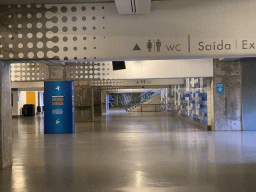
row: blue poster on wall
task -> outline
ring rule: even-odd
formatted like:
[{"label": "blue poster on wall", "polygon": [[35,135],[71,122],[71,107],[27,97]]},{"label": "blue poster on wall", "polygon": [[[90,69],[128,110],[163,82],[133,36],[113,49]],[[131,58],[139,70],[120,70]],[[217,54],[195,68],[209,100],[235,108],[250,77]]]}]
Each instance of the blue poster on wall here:
[{"label": "blue poster on wall", "polygon": [[224,93],[224,83],[217,83],[216,85],[216,89],[217,93]]},{"label": "blue poster on wall", "polygon": [[73,133],[75,132],[74,111],[74,85],[73,81],[45,81],[44,84],[44,110],[45,108],[44,117],[44,133],[47,134],[62,134]]}]

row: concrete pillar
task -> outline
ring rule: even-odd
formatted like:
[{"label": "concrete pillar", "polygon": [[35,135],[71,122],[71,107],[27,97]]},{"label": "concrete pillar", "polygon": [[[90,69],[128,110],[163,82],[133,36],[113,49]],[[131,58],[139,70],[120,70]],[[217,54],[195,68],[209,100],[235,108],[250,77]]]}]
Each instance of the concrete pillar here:
[{"label": "concrete pillar", "polygon": [[91,110],[92,114],[92,121],[94,121],[94,88],[92,88],[92,93],[91,98],[92,96],[91,103],[92,101],[91,106],[92,112]]},{"label": "concrete pillar", "polygon": [[19,114],[18,109],[19,111],[18,104],[18,98],[19,92],[17,91],[13,91],[11,92],[12,96],[12,117],[18,117]]},{"label": "concrete pillar", "polygon": [[106,90],[102,90],[101,93],[101,101],[102,109],[102,113],[106,113],[106,105],[107,101],[106,96],[107,93]]},{"label": "concrete pillar", "polygon": [[102,100],[101,95],[102,97],[101,89],[96,87],[94,88],[93,89],[94,93],[93,91],[94,106],[94,115],[97,116],[101,116],[102,114]]},{"label": "concrete pillar", "polygon": [[106,96],[106,113],[109,112],[109,93],[107,91]]},{"label": "concrete pillar", "polygon": [[[220,61],[219,59],[214,59],[213,68],[213,84],[214,116],[214,121],[212,125],[212,130],[242,130],[241,109],[242,105],[241,104],[241,93],[242,87],[241,80],[242,82],[241,68],[241,64],[239,60],[224,60]],[[224,83],[224,93],[217,93],[217,86],[216,88],[217,83]]]},{"label": "concrete pillar", "polygon": [[74,82],[75,100],[75,122],[86,122],[93,121],[92,110],[92,87],[87,84],[89,84],[88,81],[76,81]]},{"label": "concrete pillar", "polygon": [[214,129],[215,128],[211,128],[214,127],[214,117],[213,108],[214,110],[213,101],[213,78],[207,78],[207,122],[208,122],[207,126],[207,130],[210,131]]},{"label": "concrete pillar", "polygon": [[11,85],[10,68],[10,64],[2,62],[0,62],[0,111],[1,117],[0,122],[0,169],[6,168],[7,167],[12,166],[12,122],[11,101]]},{"label": "concrete pillar", "polygon": [[118,104],[119,94],[114,94],[114,106],[117,107],[118,107]]}]

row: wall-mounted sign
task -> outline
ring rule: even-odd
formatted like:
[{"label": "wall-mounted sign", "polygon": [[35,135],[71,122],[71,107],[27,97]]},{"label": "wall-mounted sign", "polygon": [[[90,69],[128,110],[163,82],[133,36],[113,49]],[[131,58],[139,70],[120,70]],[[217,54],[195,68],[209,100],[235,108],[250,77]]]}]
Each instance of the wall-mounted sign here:
[{"label": "wall-mounted sign", "polygon": [[224,93],[224,83],[217,83],[216,85],[216,89],[217,91],[215,92],[220,93]]},{"label": "wall-mounted sign", "polygon": [[[16,6],[5,4],[0,6],[1,27],[0,30],[0,59],[10,61],[45,60],[90,61],[97,61],[151,59],[157,59],[172,58],[176,59],[209,57],[210,58],[220,58],[238,56],[255,56],[256,52],[256,30],[255,25],[256,21],[255,2],[251,0],[244,3],[230,3],[226,1],[222,1],[212,6],[208,5],[192,3],[184,9],[179,9],[179,3],[174,6],[172,1],[156,1],[151,3],[153,12],[147,15],[143,15],[125,16],[118,14],[115,3],[47,4],[38,5],[34,4],[24,4]],[[59,73],[50,73],[52,77]],[[233,15],[228,11],[222,10],[232,10]]]}]

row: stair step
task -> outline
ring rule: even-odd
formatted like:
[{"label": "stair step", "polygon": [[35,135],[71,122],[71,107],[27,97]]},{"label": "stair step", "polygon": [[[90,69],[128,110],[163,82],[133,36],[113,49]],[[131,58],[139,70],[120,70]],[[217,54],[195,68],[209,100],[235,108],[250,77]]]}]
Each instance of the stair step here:
[{"label": "stair step", "polygon": [[[144,99],[142,100],[144,101],[140,100],[142,101],[136,103],[135,105],[131,106],[128,108],[127,107],[127,111],[128,111],[132,110],[136,108],[142,104],[146,102],[152,98],[160,94],[160,91],[153,92],[151,90],[149,94],[151,95],[144,95],[146,94],[141,95],[141,99]],[[139,97],[134,100],[135,101],[137,99],[139,99]]]}]

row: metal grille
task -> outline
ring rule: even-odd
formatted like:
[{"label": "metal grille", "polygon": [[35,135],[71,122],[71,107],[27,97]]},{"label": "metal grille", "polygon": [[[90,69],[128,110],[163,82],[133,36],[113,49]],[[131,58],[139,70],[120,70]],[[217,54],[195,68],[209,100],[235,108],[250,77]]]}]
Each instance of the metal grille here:
[{"label": "metal grille", "polygon": [[92,62],[93,63],[87,62],[82,62],[80,63],[74,63],[66,64],[67,76],[68,79],[77,80],[96,79],[100,79],[100,63],[96,63]]},{"label": "metal grille", "polygon": [[11,81],[40,81],[49,79],[49,70],[47,65],[46,64],[32,63],[20,63],[18,64],[11,64]]}]

